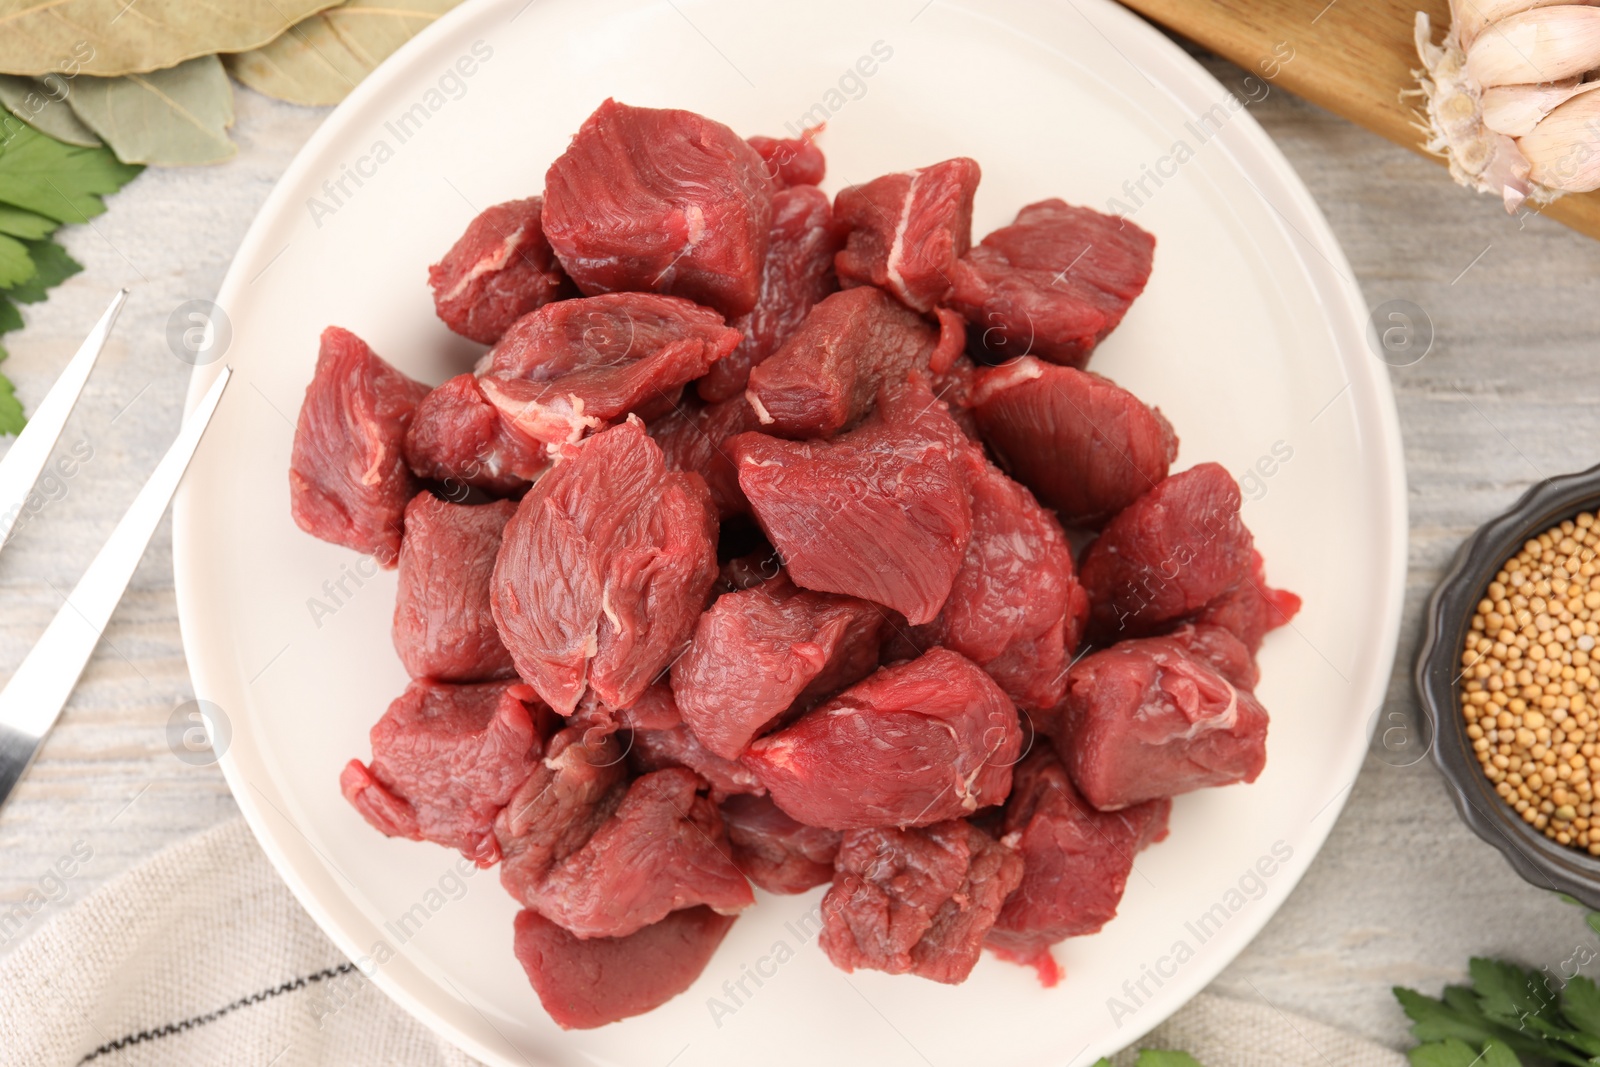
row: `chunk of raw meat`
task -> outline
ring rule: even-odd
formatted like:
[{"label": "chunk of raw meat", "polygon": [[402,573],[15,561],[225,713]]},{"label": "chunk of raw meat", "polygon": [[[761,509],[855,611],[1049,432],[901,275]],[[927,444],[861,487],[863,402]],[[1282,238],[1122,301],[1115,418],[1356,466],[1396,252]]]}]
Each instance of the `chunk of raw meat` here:
[{"label": "chunk of raw meat", "polygon": [[951,291],[956,263],[970,249],[973,196],[982,172],[975,160],[959,157],[920,169],[881,177],[866,184],[845,188],[836,197],[835,213],[851,230],[845,249],[835,258],[840,280],[883,288],[911,307],[927,313]]},{"label": "chunk of raw meat", "polygon": [[1262,557],[1258,551],[1253,551],[1249,573],[1238,581],[1233,588],[1209,603],[1196,617],[1195,622],[1222,627],[1235,635],[1248,649],[1251,654],[1259,650],[1266,633],[1289,622],[1301,608],[1301,598],[1292,592],[1271,588],[1267,585]]},{"label": "chunk of raw meat", "polygon": [[577,851],[553,867],[531,907],[579,937],[623,937],[660,920],[673,911],[703,904],[722,914],[734,914],[755,902],[749,884],[730,859],[726,834],[715,804],[698,792],[702,781],[689,770],[675,767],[644,775],[633,782],[614,815]]},{"label": "chunk of raw meat", "polygon": [[1121,322],[1130,304],[1143,291],[1151,270],[1155,238],[1131,222],[1052,199],[1023,207],[1013,224],[990,233],[955,265],[950,303],[968,317],[977,345],[995,361],[1031,354],[1053,363],[1082,368],[1097,345]]},{"label": "chunk of raw meat", "polygon": [[1007,898],[1023,876],[1023,862],[1015,852],[961,819],[910,830],[889,828],[860,830],[846,834],[837,856],[834,882],[823,902],[824,927],[818,941],[833,963],[848,973],[865,967],[894,974],[910,973],[951,985],[965,980],[977,962],[985,938]]},{"label": "chunk of raw meat", "polygon": [[[933,313],[938,324],[938,338],[936,346],[929,358],[929,370],[937,382],[953,372],[958,361],[962,361],[965,353],[966,337],[965,321],[959,314],[949,308],[935,308]],[[953,402],[941,393],[941,398],[948,404]]]},{"label": "chunk of raw meat", "polygon": [[760,135],[747,138],[748,142],[764,161],[767,174],[783,187],[808,186],[820,185],[825,175],[825,157],[813,141],[820,128],[806,129],[801,138],[774,138]]},{"label": "chunk of raw meat", "polygon": [[616,713],[619,725],[629,730],[671,730],[684,723],[669,685],[661,682],[648,687],[640,697]]},{"label": "chunk of raw meat", "polygon": [[1206,462],[1163,480],[1110,521],[1082,559],[1081,578],[1092,603],[1092,633],[1103,642],[1155,632],[1169,623],[1187,618],[1230,589],[1249,574],[1253,553],[1253,539],[1238,515],[1242,497],[1235,481],[1221,465]]},{"label": "chunk of raw meat", "polygon": [[677,295],[714,308],[731,318],[748,313],[757,303],[772,217],[773,182],[759,153],[725,126],[688,111],[631,107],[608,99],[586,120],[564,154],[553,163],[547,174],[542,220],[546,236],[568,274],[586,295],[618,291],[651,291]]},{"label": "chunk of raw meat", "polygon": [[855,598],[799,590],[782,574],[750,589],[725,593],[700,618],[688,651],[672,664],[672,685],[680,712],[701,742],[713,753],[736,760],[756,734],[799,703],[802,709],[863,678],[876,668],[886,612],[880,607]]},{"label": "chunk of raw meat", "polygon": [[1251,649],[1225,627],[1209,624],[1185,624],[1163,636],[1180,645],[1194,658],[1209,665],[1236,687],[1253,692],[1259,680],[1259,671]]},{"label": "chunk of raw meat", "polygon": [[915,626],[931,621],[946,601],[971,537],[972,519],[964,472],[967,439],[920,380],[894,394],[885,393],[872,420],[833,441],[790,442],[756,433],[741,434],[728,442],[743,489],[764,532],[780,553],[791,579],[801,587],[863,598],[899,611]]},{"label": "chunk of raw meat", "polygon": [[1043,362],[1030,356],[978,372],[973,383],[973,407],[980,433],[1007,472],[1027,486],[1069,526],[1099,526],[1165,478],[1178,450],[1178,440],[1166,418],[1129,392],[1095,374]]},{"label": "chunk of raw meat", "polygon": [[503,858],[500,875],[503,887],[526,907],[539,899],[540,887],[553,866],[581,848],[618,807],[626,791],[627,773],[622,746],[604,731],[594,735],[582,726],[565,728],[549,739],[543,758],[494,821],[494,833]]},{"label": "chunk of raw meat", "polygon": [[740,342],[741,333],[724,325],[719,314],[678,298],[645,293],[619,293],[557,302],[517,321],[488,355],[488,368],[480,383],[485,396],[513,427],[530,439],[552,446],[575,442],[590,431],[631,411],[648,420],[675,410],[684,384],[702,375]]},{"label": "chunk of raw meat", "polygon": [[796,894],[830,881],[841,837],[837,831],[807,826],[791,819],[765,796],[731,796],[720,805],[736,865],[756,885],[771,893]]},{"label": "chunk of raw meat", "polygon": [[563,295],[568,283],[542,230],[540,219],[543,198],[536,197],[497,204],[478,215],[440,262],[429,267],[429,280],[438,317],[456,333],[483,344],[494,344],[511,324],[524,315]]},{"label": "chunk of raw meat", "polygon": [[623,938],[579,938],[532,910],[520,911],[515,922],[514,950],[546,1012],[563,1029],[591,1029],[649,1012],[687,990],[701,974],[737,917],[719,914],[704,906],[675,911],[660,921]]},{"label": "chunk of raw meat", "polygon": [[405,512],[405,534],[399,558],[398,588],[392,640],[411,677],[460,682],[512,677],[515,668],[493,621],[489,589],[503,529],[516,507],[510,500],[474,506],[456,505],[422,492],[412,499]]},{"label": "chunk of raw meat", "polygon": [[1146,801],[1207,787],[1254,781],[1264,767],[1268,715],[1251,693],[1235,686],[1209,664],[1193,657],[1181,644],[1165,637],[1129,640],[1085,657],[1072,668],[1055,745],[1077,788],[1100,811],[1115,811]]},{"label": "chunk of raw meat", "polygon": [[803,185],[779,191],[774,198],[774,217],[762,277],[760,298],[754,310],[729,324],[742,332],[744,338],[731,354],[715,363],[696,386],[700,396],[710,402],[722,401],[742,396],[752,367],[764,361],[796,331],[814,306],[838,288],[832,260],[844,241],[842,230],[833,220],[830,198],[814,186]]},{"label": "chunk of raw meat", "polygon": [[493,828],[496,817],[534,771],[555,721],[526,685],[508,683],[449,685],[425,681],[414,681],[371,730],[372,759],[369,767],[354,759],[345,768],[339,781],[345,798],[385,835],[430,841],[458,850],[481,867],[493,866],[502,856]]},{"label": "chunk of raw meat", "polygon": [[780,808],[806,825],[845,830],[887,826],[922,826],[961,816],[1003,801],[1011,786],[1011,767],[1021,750],[1022,734],[1014,704],[981,669],[957,653],[937,648],[909,662],[887,667],[803,716],[793,725],[752,743],[745,757]]},{"label": "chunk of raw meat", "polygon": [[688,641],[717,574],[715,518],[706,485],[698,475],[666,471],[661,451],[635,419],[592,436],[577,446],[527,493],[506,529],[493,574],[492,602],[496,624],[521,676],[558,712],[570,715],[588,685],[610,707],[624,707],[638,697]]},{"label": "chunk of raw meat", "polygon": [[737,434],[759,429],[759,423],[753,411],[742,397],[707,405],[697,403],[686,397],[676,410],[650,422],[648,431],[663,451],[667,467],[672,470],[697,473],[704,477],[719,518],[748,513],[750,505],[739,486],[738,473],[728,449],[728,441]]},{"label": "chunk of raw meat", "polygon": [[1026,490],[993,466],[975,447],[967,456],[967,481],[972,501],[973,531],[964,559],[942,611],[932,623],[915,629],[913,637],[920,648],[940,646],[957,651],[982,667],[1019,706],[1038,709],[1055,707],[1064,693],[1068,663],[1080,641],[1089,613],[1088,597],[1075,577],[1070,547],[1059,524]]},{"label": "chunk of raw meat", "polygon": [[1059,973],[1048,947],[1066,938],[1095,933],[1115,916],[1137,853],[1146,845],[1165,838],[1171,800],[1153,800],[1116,812],[1098,812],[1083,799],[1052,750],[1040,746],[1017,766],[1012,793],[1006,804],[1003,841],[1016,849],[1025,864],[1021,882],[1008,898],[985,942],[1004,958],[1037,968],[1046,985],[1054,985]]},{"label": "chunk of raw meat", "polygon": [[875,288],[861,287],[836,293],[819,302],[784,345],[751,371],[746,395],[766,432],[794,438],[831,436],[866,417],[884,386],[899,387],[916,371],[926,371],[938,344],[938,334],[924,319]]},{"label": "chunk of raw meat", "polygon": [[718,585],[719,593],[750,589],[783,573],[776,550],[768,548],[727,560],[722,567]]},{"label": "chunk of raw meat", "polygon": [[[708,784],[713,804],[735,795],[764,793],[765,789],[751,769],[735,759],[725,758],[707,749],[682,719],[668,726],[641,727],[631,708],[620,714],[621,722],[631,730],[630,765],[641,774],[676,766],[693,771]],[[667,686],[655,685],[647,693],[654,694],[664,690],[666,700],[671,702],[671,693]],[[652,721],[658,708],[647,705],[644,719]]]},{"label": "chunk of raw meat", "polygon": [[418,488],[404,457],[404,440],[414,412],[428,388],[395,370],[354,334],[336,326],[323,331],[314,378],[307,388],[294,439],[290,469],[291,512],[299,528],[323,540],[369,554],[383,567],[393,567],[399,554],[405,506]]},{"label": "chunk of raw meat", "polygon": [[405,447],[408,464],[418,477],[439,482],[453,499],[465,495],[465,486],[504,496],[522,492],[550,465],[549,453],[542,442],[535,441],[509,426],[483,394],[474,374],[462,374],[446,381],[423,397],[407,432]]}]

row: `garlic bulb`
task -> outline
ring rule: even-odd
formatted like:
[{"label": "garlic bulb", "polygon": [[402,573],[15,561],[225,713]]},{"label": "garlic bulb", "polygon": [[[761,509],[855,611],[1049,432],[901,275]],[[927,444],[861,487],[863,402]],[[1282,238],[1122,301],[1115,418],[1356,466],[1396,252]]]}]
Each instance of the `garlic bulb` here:
[{"label": "garlic bulb", "polygon": [[1418,12],[1415,29],[1416,47],[1426,70],[1417,72],[1426,104],[1428,149],[1445,156],[1458,183],[1501,196],[1508,211],[1514,212],[1526,201],[1542,204],[1563,193],[1600,189],[1600,95],[1589,91],[1600,86],[1600,6],[1552,0],[1451,0],[1452,24],[1442,43],[1435,44],[1428,14]]}]

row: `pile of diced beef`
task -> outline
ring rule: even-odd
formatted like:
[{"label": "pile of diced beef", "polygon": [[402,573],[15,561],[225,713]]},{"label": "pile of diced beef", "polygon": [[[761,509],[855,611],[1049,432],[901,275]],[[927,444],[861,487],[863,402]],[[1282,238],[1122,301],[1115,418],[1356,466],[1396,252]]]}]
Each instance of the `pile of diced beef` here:
[{"label": "pile of diced beef", "polygon": [[438,843],[491,867],[520,904],[514,948],[547,1012],[563,1027],[593,1027],[650,1010],[689,987],[757,888],[793,894],[827,883],[820,946],[837,965],[961,982],[985,947],[1057,979],[1050,945],[1099,930],[1115,913],[1137,851],[1164,837],[1173,795],[1255,779],[1263,768],[1268,716],[1254,696],[1256,648],[1300,603],[1267,585],[1229,473],[1208,462],[1171,474],[1179,442],[1164,416],[1084,365],[1146,285],[1155,239],[1129,222],[1049,199],[972,245],[969,223],[980,167],[964,157],[823,194],[823,156],[810,140],[745,139],[701,115],[605,102],[548,170],[543,196],[494,206],[430,270],[438,315],[456,332],[490,347],[475,369],[431,389],[400,374],[349,331],[328,328],[300,417],[290,471],[294,517],[304,530],[399,568],[394,644],[414,680],[371,731],[372,757],[344,768],[342,793],[383,834]]}]

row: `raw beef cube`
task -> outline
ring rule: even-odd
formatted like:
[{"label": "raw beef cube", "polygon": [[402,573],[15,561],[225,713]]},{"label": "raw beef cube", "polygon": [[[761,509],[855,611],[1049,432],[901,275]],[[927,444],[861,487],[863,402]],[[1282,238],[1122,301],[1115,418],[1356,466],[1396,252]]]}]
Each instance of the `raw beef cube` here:
[{"label": "raw beef cube", "polygon": [[418,488],[405,460],[403,447],[407,429],[427,388],[395,370],[355,335],[336,326],[323,331],[315,374],[307,388],[294,439],[290,469],[291,511],[301,529],[323,540],[369,554],[384,567],[393,567],[399,554],[404,508]]},{"label": "raw beef cube", "polygon": [[[726,758],[709,750],[679,715],[670,688],[664,685],[653,685],[646,692],[646,697],[618,714],[619,722],[631,731],[630,764],[636,772],[645,773],[671,767],[683,767],[695,772],[709,785],[713,804],[733,795],[765,793],[764,788],[751,770],[735,758]],[[671,708],[672,723],[666,724],[668,717],[663,701]]]},{"label": "raw beef cube", "polygon": [[718,587],[719,593],[750,589],[781,574],[782,568],[775,550],[769,548],[730,559],[722,565]]},{"label": "raw beef cube", "polygon": [[673,767],[634,779],[614,815],[578,850],[553,867],[532,907],[580,938],[623,937],[660,920],[673,911],[703,904],[722,914],[733,914],[754,903],[750,886],[729,857],[726,834],[715,804],[698,792],[702,781],[689,770]]},{"label": "raw beef cube", "polygon": [[1003,800],[1011,786],[1011,768],[1021,749],[1021,729],[1014,705],[985,673],[958,653],[937,648],[910,662],[887,667],[810,712],[793,725],[752,743],[745,757],[782,811],[804,824],[846,831],[884,826],[923,826],[968,814]]},{"label": "raw beef cube", "polygon": [[669,684],[657,683],[647,688],[644,693],[627,707],[616,712],[620,726],[632,730],[671,730],[684,723]]},{"label": "raw beef cube", "polygon": [[[954,371],[957,363],[963,359],[966,346],[966,323],[960,314],[950,309],[941,307],[935,309],[934,313],[939,329],[937,344],[929,359],[929,370],[937,382]],[[950,404],[950,400],[941,394],[941,398]]]},{"label": "raw beef cube", "polygon": [[1018,705],[1036,709],[1053,708],[1063,695],[1070,658],[1081,638],[1089,611],[1088,597],[1075,578],[1071,551],[1060,525],[1026,490],[993,466],[975,447],[967,456],[967,481],[972,501],[973,531],[964,559],[942,611],[932,623],[915,629],[913,637],[920,648],[942,646],[960,653],[984,668]]},{"label": "raw beef cube", "polygon": [[785,344],[751,371],[746,395],[765,431],[787,437],[828,437],[858,422],[870,412],[883,386],[901,386],[915,370],[927,370],[939,336],[924,319],[873,287],[862,287],[836,293],[819,302]]},{"label": "raw beef cube", "polygon": [[697,386],[700,397],[713,402],[739,397],[744,392],[751,368],[767,359],[796,331],[814,306],[838,288],[832,260],[844,241],[841,228],[833,221],[830,198],[814,186],[804,185],[780,191],[774,198],[774,216],[762,278],[760,298],[754,310],[729,324],[741,331],[745,338],[731,354],[714,364]]},{"label": "raw beef cube", "polygon": [[1069,526],[1099,526],[1165,478],[1178,450],[1178,439],[1160,411],[1145,406],[1136,396],[1097,375],[1024,357],[997,367],[980,370],[974,379],[972,396],[975,416],[982,436],[1006,470],[1028,487]]},{"label": "raw beef cube", "polygon": [[662,449],[668,469],[701,474],[707,484],[719,518],[747,513],[750,506],[739,486],[738,473],[728,449],[728,441],[737,434],[759,429],[759,423],[753,411],[741,396],[737,398],[703,406],[686,397],[676,410],[649,422],[649,433]]},{"label": "raw beef cube", "polygon": [[755,433],[740,434],[729,441],[729,452],[738,467],[740,483],[765,534],[779,551],[791,579],[801,587],[871,600],[900,612],[915,626],[931,621],[943,606],[963,560],[973,527],[964,471],[965,437],[923,382],[916,382],[894,394],[885,393],[872,420],[833,441],[790,442]]},{"label": "raw beef cube", "polygon": [[1242,496],[1232,476],[1216,463],[1205,463],[1164,479],[1111,520],[1084,556],[1080,575],[1092,603],[1092,630],[1103,641],[1150,633],[1199,611],[1248,575],[1254,553],[1252,537],[1238,516]]},{"label": "raw beef cube", "polygon": [[795,894],[828,882],[833,876],[833,864],[841,839],[839,832],[798,823],[780,810],[767,796],[731,796],[720,805],[736,865],[757,886],[772,893]]},{"label": "raw beef cube", "polygon": [[465,486],[504,496],[520,493],[548,467],[550,460],[545,446],[509,426],[483,394],[475,375],[461,374],[445,382],[424,396],[406,434],[405,448],[408,464],[418,477],[439,482],[453,499],[465,494]]},{"label": "raw beef cube", "polygon": [[672,664],[672,685],[681,714],[703,744],[716,754],[736,760],[756,734],[797,704],[812,703],[860,680],[876,668],[885,612],[877,606],[854,598],[799,590],[782,574],[750,589],[723,594],[700,618],[688,651]]},{"label": "raw beef cube", "polygon": [[504,527],[516,509],[510,500],[475,506],[456,505],[421,492],[408,504],[398,570],[399,587],[393,624],[393,640],[402,661],[412,677],[461,682],[511,677],[515,668],[494,624],[490,600],[490,582]]},{"label": "raw beef cube", "polygon": [[648,420],[675,410],[684,384],[702,375],[740,342],[739,332],[724,325],[719,314],[679,298],[639,293],[623,293],[557,302],[517,321],[488,355],[488,368],[480,383],[486,397],[512,426],[529,438],[552,446],[574,442],[596,428],[631,411]]},{"label": "raw beef cube", "polygon": [[[947,371],[935,375],[932,386],[936,395],[950,414],[953,420],[970,442],[982,448],[984,444],[973,409],[972,395],[979,369],[967,355],[960,355],[951,364]],[[944,348],[946,334],[942,329],[940,347]],[[946,309],[940,309],[941,320],[946,313]]]},{"label": "raw beef cube", "polygon": [[1252,552],[1250,571],[1234,587],[1211,602],[1196,617],[1195,622],[1222,627],[1237,637],[1252,654],[1259,649],[1266,633],[1289,622],[1302,606],[1300,597],[1289,591],[1270,588],[1266,582],[1263,560],[1259,552]]},{"label": "raw beef cube", "polygon": [[1194,658],[1209,665],[1233,685],[1241,689],[1253,691],[1259,680],[1259,670],[1253,656],[1253,650],[1226,628],[1215,624],[1184,624],[1164,636],[1180,645]]},{"label": "raw beef cube", "polygon": [[1180,643],[1163,637],[1129,640],[1085,657],[1072,668],[1055,745],[1080,792],[1099,811],[1115,811],[1146,801],[1207,787],[1254,781],[1264,767],[1268,715],[1251,693],[1230,683],[1209,664],[1195,658]]},{"label": "raw beef cube", "polygon": [[1153,800],[1115,812],[1097,812],[1082,798],[1052,750],[1040,746],[1016,767],[1013,790],[1005,806],[1003,841],[1016,849],[1025,864],[1021,882],[1006,900],[986,943],[1004,958],[1037,968],[1048,986],[1059,973],[1047,949],[1065,938],[1095,933],[1115,916],[1137,853],[1144,846],[1165,837],[1171,800]]},{"label": "raw beef cube", "polygon": [[846,833],[836,860],[834,883],[823,901],[824,926],[818,941],[833,963],[848,973],[865,967],[894,974],[911,973],[950,985],[964,981],[975,965],[1002,904],[1024,875],[1021,857],[962,819],[916,829],[880,828]]},{"label": "raw beef cube", "polygon": [[961,156],[921,169],[880,177],[866,184],[845,188],[835,200],[835,214],[851,228],[846,247],[835,259],[840,280],[883,288],[911,307],[926,312],[945,299],[952,287],[956,262],[967,253],[971,244],[971,221],[974,193],[982,173],[976,161]]},{"label": "raw beef cube", "polygon": [[568,727],[555,734],[546,746],[544,757],[495,820],[494,831],[503,859],[500,876],[503,887],[524,906],[532,906],[550,869],[586,844],[595,831],[614,813],[626,791],[627,773],[622,746],[609,734],[592,735],[582,727]]},{"label": "raw beef cube", "polygon": [[997,361],[1030,354],[1054,363],[1082,368],[1096,346],[1119,324],[1133,300],[1142,292],[1150,274],[1155,238],[1131,222],[1052,199],[1024,207],[1013,224],[989,234],[954,266],[950,304],[965,314],[981,349]]},{"label": "raw beef cube", "polygon": [[578,445],[528,492],[505,531],[493,576],[492,602],[496,624],[521,676],[558,712],[570,715],[588,685],[610,707],[624,707],[638,697],[688,641],[717,574],[716,522],[706,485],[698,475],[666,471],[661,451],[635,419],[597,434]]},{"label": "raw beef cube", "polygon": [[429,267],[429,280],[438,316],[455,333],[484,344],[494,344],[511,324],[524,315],[563,295],[568,283],[539,224],[543,200],[535,197],[495,205],[478,215],[440,262]]},{"label": "raw beef cube", "polygon": [[806,129],[801,138],[774,138],[760,135],[747,138],[748,142],[764,161],[767,174],[783,187],[808,186],[819,186],[825,175],[825,157],[813,141],[820,128]]},{"label": "raw beef cube", "polygon": [[719,914],[704,906],[673,912],[660,921],[625,937],[580,939],[531,909],[520,912],[515,921],[514,950],[546,1012],[563,1029],[591,1029],[649,1012],[687,990],[701,974],[736,918]]},{"label": "raw beef cube", "polygon": [[555,719],[538,706],[532,689],[522,684],[492,683],[458,686],[415,680],[371,730],[372,759],[369,767],[352,759],[341,775],[341,789],[347,800],[384,834],[431,841],[456,849],[483,868],[494,865],[502,856],[492,827],[497,816],[533,772]]},{"label": "raw beef cube", "polygon": [[649,291],[674,294],[715,308],[731,319],[749,312],[757,303],[772,217],[773,182],[760,155],[727,127],[688,111],[631,107],[608,99],[586,120],[564,154],[547,171],[543,223],[545,234],[568,274],[586,295],[618,291]]}]

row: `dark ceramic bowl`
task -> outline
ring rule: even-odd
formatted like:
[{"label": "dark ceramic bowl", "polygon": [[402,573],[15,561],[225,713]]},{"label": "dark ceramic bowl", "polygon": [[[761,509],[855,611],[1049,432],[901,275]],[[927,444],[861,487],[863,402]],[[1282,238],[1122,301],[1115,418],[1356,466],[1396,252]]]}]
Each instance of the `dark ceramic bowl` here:
[{"label": "dark ceramic bowl", "polygon": [[1485,524],[1464,543],[1429,603],[1424,640],[1418,657],[1415,680],[1421,704],[1432,725],[1433,758],[1448,783],[1460,816],[1478,835],[1498,849],[1521,876],[1535,886],[1569,894],[1591,908],[1600,909],[1600,857],[1558,844],[1526,822],[1495,792],[1471,748],[1459,706],[1457,686],[1463,642],[1477,607],[1494,575],[1525,541],[1580,513],[1600,508],[1600,465],[1583,472],[1550,479],[1534,486],[1507,512]]}]

